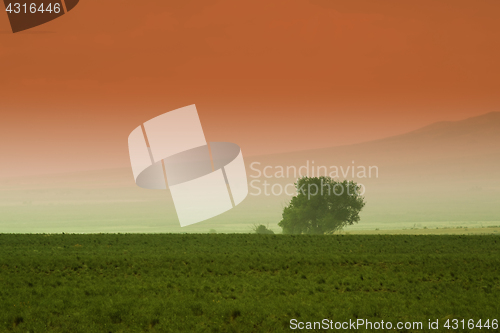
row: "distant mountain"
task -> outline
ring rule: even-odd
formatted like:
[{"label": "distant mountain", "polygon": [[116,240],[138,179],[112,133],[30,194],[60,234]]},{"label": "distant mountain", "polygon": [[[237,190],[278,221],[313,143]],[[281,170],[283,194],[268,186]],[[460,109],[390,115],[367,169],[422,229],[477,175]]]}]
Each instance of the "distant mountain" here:
[{"label": "distant mountain", "polygon": [[351,145],[256,157],[254,160],[263,164],[278,165],[302,165],[307,161],[314,161],[316,166],[321,165],[352,165],[353,160],[355,165],[378,166],[383,174],[384,168],[388,170],[392,176],[409,176],[409,172],[419,179],[421,175],[442,175],[448,177],[453,176],[457,173],[468,178],[478,176],[481,172],[496,177],[500,177],[500,112],[494,112],[480,116],[453,122],[439,122],[405,134],[368,142]]},{"label": "distant mountain", "polygon": [[413,156],[421,154],[426,157],[461,156],[472,156],[487,153],[500,153],[500,112],[493,112],[459,121],[438,122],[408,133],[377,140],[357,144],[279,154],[260,156],[264,159],[270,158],[275,159],[291,159],[305,156],[322,158],[326,156],[331,157],[335,153],[337,158],[352,156],[366,159],[374,157],[379,160],[386,158],[390,161],[401,161],[401,156]]}]

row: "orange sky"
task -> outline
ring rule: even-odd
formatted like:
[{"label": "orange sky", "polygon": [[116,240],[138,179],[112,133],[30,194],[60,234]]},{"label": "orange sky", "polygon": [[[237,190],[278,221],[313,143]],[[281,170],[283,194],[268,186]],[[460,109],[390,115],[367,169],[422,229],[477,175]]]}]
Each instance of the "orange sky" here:
[{"label": "orange sky", "polygon": [[500,25],[498,0],[469,1],[299,0],[200,0],[166,1],[81,0],[79,5],[68,14],[44,25],[16,34],[11,33],[6,13],[0,15],[0,177],[29,174],[128,166],[127,138],[130,131],[143,122],[164,112],[196,103],[208,141],[230,141],[240,145],[246,156],[354,143],[406,132],[439,120],[456,120],[500,109]]}]

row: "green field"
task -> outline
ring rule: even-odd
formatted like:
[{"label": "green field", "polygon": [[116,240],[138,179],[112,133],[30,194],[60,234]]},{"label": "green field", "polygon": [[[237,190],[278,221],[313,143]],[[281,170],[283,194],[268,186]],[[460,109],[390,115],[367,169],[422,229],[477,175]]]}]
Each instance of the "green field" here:
[{"label": "green field", "polygon": [[[334,321],[365,320],[391,322],[424,322],[424,332],[429,319],[439,321],[441,327],[438,331],[465,331],[469,329],[446,330],[441,326],[449,319],[500,320],[500,236],[428,235],[369,235],[301,236],[234,234],[48,234],[44,235],[0,234],[0,332],[265,332],[290,331],[290,319],[304,322],[330,319]],[[393,332],[415,332],[419,329],[400,329]],[[473,330],[494,332],[499,330],[482,328]]]}]

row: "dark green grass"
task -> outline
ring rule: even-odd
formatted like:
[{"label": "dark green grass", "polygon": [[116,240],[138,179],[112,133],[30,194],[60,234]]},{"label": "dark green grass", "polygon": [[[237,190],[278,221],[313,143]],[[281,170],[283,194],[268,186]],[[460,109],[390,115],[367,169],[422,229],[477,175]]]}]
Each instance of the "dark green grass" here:
[{"label": "dark green grass", "polygon": [[318,236],[188,234],[143,235],[139,234],[119,235],[12,235],[0,234],[0,332],[138,332],[143,331],[264,332],[287,331],[292,317],[302,321],[319,321],[325,318],[338,321],[360,318],[376,321],[420,321],[427,323],[429,319],[500,319],[500,238],[496,236],[396,236],[374,235]]}]

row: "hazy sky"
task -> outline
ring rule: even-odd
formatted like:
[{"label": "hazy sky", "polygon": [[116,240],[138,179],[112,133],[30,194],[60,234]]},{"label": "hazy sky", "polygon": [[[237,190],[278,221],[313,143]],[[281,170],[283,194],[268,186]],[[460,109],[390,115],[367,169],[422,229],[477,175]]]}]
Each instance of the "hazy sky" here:
[{"label": "hazy sky", "polygon": [[0,13],[0,155],[0,178],[4,176],[128,166],[127,136],[136,126],[160,113],[196,103],[208,141],[227,141],[239,144],[246,156],[354,143],[406,132],[436,121],[453,120],[500,110],[500,76],[499,1],[403,1],[263,0],[239,1],[227,0],[165,1],[82,0],[76,8],[66,15],[42,26],[16,34],[11,34],[6,13]]}]

